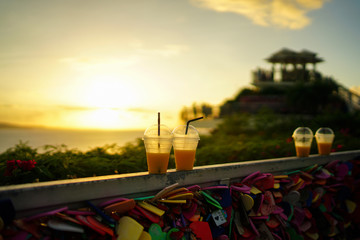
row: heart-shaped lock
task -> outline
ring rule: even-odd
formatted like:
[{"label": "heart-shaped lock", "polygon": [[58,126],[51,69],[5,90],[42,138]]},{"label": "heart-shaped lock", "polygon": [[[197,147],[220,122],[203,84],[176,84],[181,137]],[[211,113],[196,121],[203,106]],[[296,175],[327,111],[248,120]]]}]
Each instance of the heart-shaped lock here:
[{"label": "heart-shaped lock", "polygon": [[241,193],[240,198],[244,206],[245,210],[246,211],[250,211],[254,205],[254,200],[250,195],[246,194],[242,194]]},{"label": "heart-shaped lock", "polygon": [[150,235],[152,240],[166,240],[167,238],[167,233],[162,231],[161,227],[157,224],[153,223],[154,224],[151,224],[148,231]]},{"label": "heart-shaped lock", "polygon": [[118,240],[133,239],[139,239],[143,231],[144,227],[135,220],[130,217],[126,216],[123,216],[119,221],[118,223],[117,232],[118,237],[117,238]]},{"label": "heart-shaped lock", "polygon": [[260,207],[260,211],[262,215],[270,215],[273,211],[275,208],[275,202],[272,193],[269,191],[265,191],[264,195],[264,199]]},{"label": "heart-shaped lock", "polygon": [[272,189],[274,186],[274,179],[272,174],[268,173],[269,174],[263,174],[262,178],[254,179],[254,184],[259,190],[264,191],[270,189]]},{"label": "heart-shaped lock", "polygon": [[213,239],[212,236],[210,227],[208,223],[209,222],[204,222],[198,221],[196,222],[192,222],[190,225],[190,227],[192,231],[196,236],[197,239],[204,240],[209,240]]}]

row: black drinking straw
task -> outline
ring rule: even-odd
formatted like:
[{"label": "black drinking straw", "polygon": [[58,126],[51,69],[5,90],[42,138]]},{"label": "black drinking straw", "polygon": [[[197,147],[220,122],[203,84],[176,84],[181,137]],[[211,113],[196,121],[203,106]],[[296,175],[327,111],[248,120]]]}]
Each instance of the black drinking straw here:
[{"label": "black drinking straw", "polygon": [[187,135],[189,124],[191,122],[199,120],[203,118],[204,117],[200,117],[198,118],[192,119],[188,121],[187,122],[186,128],[185,135]]},{"label": "black drinking straw", "polygon": [[160,112],[158,112],[158,136],[160,136]]},{"label": "black drinking straw", "polygon": [[[160,112],[158,112],[158,136],[160,136]],[[160,142],[158,142],[158,148],[160,148]]]}]

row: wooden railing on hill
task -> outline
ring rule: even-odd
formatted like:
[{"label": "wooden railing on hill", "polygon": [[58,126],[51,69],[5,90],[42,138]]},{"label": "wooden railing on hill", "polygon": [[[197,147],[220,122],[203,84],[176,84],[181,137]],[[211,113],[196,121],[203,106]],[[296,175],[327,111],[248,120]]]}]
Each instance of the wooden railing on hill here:
[{"label": "wooden railing on hill", "polygon": [[346,103],[350,112],[356,111],[360,111],[360,95],[346,88],[347,87],[340,86],[339,89],[339,93],[340,97],[342,97]]}]

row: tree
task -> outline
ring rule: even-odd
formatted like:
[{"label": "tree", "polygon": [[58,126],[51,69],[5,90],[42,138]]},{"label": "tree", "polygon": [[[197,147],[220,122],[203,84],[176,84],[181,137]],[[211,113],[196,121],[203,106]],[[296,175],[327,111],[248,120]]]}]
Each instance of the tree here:
[{"label": "tree", "polygon": [[186,122],[190,119],[189,116],[189,112],[188,108],[184,106],[180,112],[180,119],[184,121],[185,122]]},{"label": "tree", "polygon": [[202,113],[206,118],[213,116],[212,115],[213,111],[211,106],[205,103],[204,104],[203,103],[201,107]]}]

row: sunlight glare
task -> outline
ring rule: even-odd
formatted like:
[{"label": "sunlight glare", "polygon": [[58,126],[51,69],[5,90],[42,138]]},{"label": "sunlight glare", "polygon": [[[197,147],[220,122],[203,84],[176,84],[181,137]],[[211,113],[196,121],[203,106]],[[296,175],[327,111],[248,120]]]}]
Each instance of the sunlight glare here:
[{"label": "sunlight glare", "polygon": [[120,128],[118,127],[122,125],[120,124],[128,124],[126,123],[121,123],[119,115],[119,111],[113,109],[105,108],[101,108],[94,110],[85,115],[83,120],[86,126],[94,128],[111,129]]},{"label": "sunlight glare", "polygon": [[134,91],[134,87],[130,85],[131,81],[125,77],[121,76],[121,77],[106,75],[98,75],[92,77],[87,85],[83,91],[84,97],[85,105],[89,107],[104,108],[118,108],[131,107],[133,102],[136,100],[137,96],[136,91]]},{"label": "sunlight glare", "polygon": [[[145,127],[142,121],[143,120],[144,114],[133,112],[126,110],[117,109],[111,108],[96,108],[92,109],[80,111],[69,112],[63,113],[61,121],[63,126],[71,128],[84,129],[100,129],[104,130],[127,129],[140,129]],[[145,116],[147,118],[149,116]]]}]

